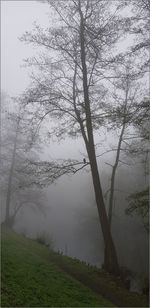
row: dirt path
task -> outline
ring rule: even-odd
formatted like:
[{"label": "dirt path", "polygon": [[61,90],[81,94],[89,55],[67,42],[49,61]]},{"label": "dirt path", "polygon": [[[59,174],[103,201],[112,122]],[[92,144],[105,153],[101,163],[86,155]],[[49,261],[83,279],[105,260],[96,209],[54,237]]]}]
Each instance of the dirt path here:
[{"label": "dirt path", "polygon": [[98,277],[89,277],[89,274],[84,273],[77,271],[77,269],[72,266],[71,267],[63,262],[63,261],[60,256],[59,258],[51,258],[52,263],[53,262],[62,269],[68,274],[88,287],[93,291],[99,295],[100,295],[112,302],[112,303],[118,307],[149,307],[148,302],[145,296],[141,297],[138,294],[134,293],[130,293],[124,288],[125,289],[122,288],[118,285],[114,283],[111,288],[111,286],[107,282],[107,280],[97,276]]}]

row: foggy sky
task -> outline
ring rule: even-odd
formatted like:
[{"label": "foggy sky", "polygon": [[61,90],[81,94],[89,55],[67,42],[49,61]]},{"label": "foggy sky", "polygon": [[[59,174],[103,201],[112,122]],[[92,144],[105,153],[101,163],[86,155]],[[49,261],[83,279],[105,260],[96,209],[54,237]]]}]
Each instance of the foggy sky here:
[{"label": "foggy sky", "polygon": [[30,81],[29,75],[29,71],[27,68],[23,68],[23,59],[33,56],[36,52],[36,50],[33,46],[25,44],[19,41],[19,39],[25,31],[31,30],[35,21],[43,26],[47,26],[48,24],[47,5],[36,1],[12,1],[2,0],[1,3],[1,87],[3,91],[7,92],[8,95],[13,96],[20,94],[26,88]]}]

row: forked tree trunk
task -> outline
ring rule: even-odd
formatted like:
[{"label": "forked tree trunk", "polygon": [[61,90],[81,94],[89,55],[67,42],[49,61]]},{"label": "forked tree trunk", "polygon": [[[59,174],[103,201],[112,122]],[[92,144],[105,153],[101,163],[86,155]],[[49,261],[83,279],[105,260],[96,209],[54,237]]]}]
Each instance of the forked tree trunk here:
[{"label": "forked tree trunk", "polygon": [[[96,160],[95,151],[91,150],[90,149],[89,159],[91,166],[91,170],[96,200],[99,216],[100,221],[104,239],[105,249],[104,268],[109,272],[113,273],[117,275],[119,274],[119,268],[116,250],[115,247],[110,230],[109,225],[108,219],[104,202],[103,197],[101,185],[99,175],[98,168]],[[91,148],[90,144],[89,143],[89,148]]]},{"label": "forked tree trunk", "polygon": [[101,226],[103,235],[106,253],[104,266],[107,271],[115,274],[119,276],[119,268],[117,255],[114,243],[111,234],[107,215],[103,197],[102,191],[96,158],[94,142],[93,131],[91,116],[90,103],[88,87],[87,76],[86,57],[85,53],[84,30],[84,23],[83,16],[81,8],[80,0],[79,1],[79,11],[81,20],[80,27],[80,40],[81,54],[81,58],[83,78],[83,85],[84,97],[86,117],[86,124],[88,139],[88,144],[85,139],[85,143],[90,163],[93,183],[96,201]]}]

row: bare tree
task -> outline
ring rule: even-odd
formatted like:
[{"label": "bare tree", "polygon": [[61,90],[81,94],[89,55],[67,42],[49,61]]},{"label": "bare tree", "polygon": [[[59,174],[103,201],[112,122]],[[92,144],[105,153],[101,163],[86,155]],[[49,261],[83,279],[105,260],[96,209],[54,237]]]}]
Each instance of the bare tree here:
[{"label": "bare tree", "polygon": [[22,187],[22,189],[16,189],[15,194],[16,195],[12,194],[11,201],[11,209],[9,217],[9,227],[13,227],[16,221],[17,216],[21,209],[26,208],[27,210],[31,209],[35,212],[36,208],[42,215],[45,215],[46,211],[45,200],[46,202],[45,194],[42,189],[37,189],[37,187],[34,187],[34,189],[31,185],[28,187]]},{"label": "bare tree", "polygon": [[[26,204],[30,204],[34,202],[38,208],[39,204],[34,196],[37,196],[34,192],[35,188],[31,187],[33,180],[34,176],[33,172],[28,178],[25,178],[25,173],[24,171],[27,167],[29,170],[29,158],[33,157],[34,153],[34,158],[37,156],[33,150],[32,125],[30,127],[28,119],[26,118],[26,114],[20,103],[17,99],[13,100],[9,99],[10,109],[7,107],[5,111],[5,116],[3,120],[3,129],[1,149],[1,184],[0,182],[1,189],[1,193],[6,200],[5,215],[5,224],[8,226],[12,226],[16,215],[22,205]],[[16,111],[12,113],[11,109],[14,110]],[[36,144],[34,149],[36,149]],[[19,201],[19,205],[17,205]]]},{"label": "bare tree", "polygon": [[[119,269],[116,250],[111,234],[102,191],[95,150],[94,135],[94,129],[99,127],[103,122],[106,114],[102,112],[104,103],[107,98],[107,91],[101,81],[103,78],[103,72],[109,68],[114,60],[112,53],[113,47],[117,41],[121,32],[121,22],[118,15],[119,9],[118,3],[102,1],[90,0],[83,1],[77,0],[73,1],[59,1],[59,4],[53,1],[47,1],[56,14],[57,25],[53,26],[45,31],[38,26],[33,33],[27,33],[21,38],[23,40],[45,48],[50,52],[50,56],[44,53],[40,58],[33,58],[30,64],[36,64],[40,69],[40,74],[37,76],[33,76],[33,86],[24,93],[24,103],[28,105],[36,106],[36,111],[35,116],[40,125],[47,115],[56,120],[50,126],[52,133],[59,137],[68,134],[72,136],[76,136],[81,135],[84,141],[90,165],[97,207],[106,249],[105,268],[108,271],[119,274]],[[110,3],[112,5],[110,11]]]},{"label": "bare tree", "polygon": [[142,83],[142,79],[138,80],[141,76],[140,74],[138,75],[134,68],[134,60],[129,60],[125,63],[119,65],[119,68],[115,69],[114,84],[114,90],[111,94],[113,98],[114,102],[114,107],[110,108],[112,106],[106,106],[107,110],[109,108],[111,109],[111,114],[107,111],[108,115],[107,116],[109,120],[111,129],[117,129],[118,140],[115,152],[116,151],[114,164],[112,165],[111,182],[110,186],[109,203],[108,217],[110,226],[111,226],[115,188],[115,180],[117,169],[120,164],[124,164],[129,165],[124,160],[124,158],[121,159],[122,153],[127,157],[131,149],[132,140],[139,137],[134,128],[134,124],[141,108],[141,98],[143,94],[144,90]]},{"label": "bare tree", "polygon": [[143,73],[148,73],[149,71],[149,57],[150,39],[149,35],[150,29],[150,4],[149,0],[140,0],[136,1],[136,0],[129,1],[123,0],[122,5],[128,7],[132,14],[131,16],[127,18],[128,21],[130,25],[129,27],[125,27],[128,33],[133,40],[133,41],[128,51],[128,54],[131,55],[133,54],[137,59],[137,68]]}]

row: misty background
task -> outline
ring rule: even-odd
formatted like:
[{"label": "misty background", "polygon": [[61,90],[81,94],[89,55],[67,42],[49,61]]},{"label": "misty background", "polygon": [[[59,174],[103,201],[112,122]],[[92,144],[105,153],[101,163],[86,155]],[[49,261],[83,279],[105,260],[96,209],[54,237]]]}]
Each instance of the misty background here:
[{"label": "misty background", "polygon": [[[39,212],[36,208],[24,207],[19,211],[14,228],[16,231],[21,232],[32,238],[36,238],[40,233],[45,232],[51,237],[54,249],[61,251],[69,256],[78,258],[86,262],[101,267],[103,260],[103,254],[104,246],[102,237],[99,232],[100,227],[94,195],[92,180],[88,166],[84,171],[82,170],[74,175],[65,175],[52,184],[48,187],[43,189],[45,196],[43,213]],[[21,94],[30,83],[30,75],[32,72],[32,68],[26,68],[23,59],[30,57],[36,54],[36,48],[23,43],[18,39],[26,31],[30,31],[33,27],[34,22],[38,23],[43,27],[47,27],[49,23],[48,6],[37,1],[1,1],[1,69],[2,73],[1,86],[4,97],[2,100],[2,109],[4,100],[8,108],[13,110],[13,106],[6,103],[10,98]],[[145,277],[148,272],[148,236],[142,224],[140,217],[135,214],[132,217],[125,214],[127,203],[126,197],[134,191],[142,190],[147,185],[148,179],[144,174],[141,166],[136,161],[129,158],[129,166],[123,165],[118,169],[116,177],[116,183],[115,204],[113,216],[112,230],[116,245],[120,264],[128,267],[137,273],[141,277]],[[75,139],[67,138],[58,142],[51,139],[46,145],[43,141],[43,149],[40,155],[42,159],[73,159],[81,161],[86,157],[84,145],[81,138]],[[110,152],[99,157],[98,160],[102,181],[102,186],[106,194],[110,184],[110,173],[111,169],[108,163],[114,160],[114,153]],[[108,134],[107,129],[103,129],[103,134],[96,133],[96,141],[99,155],[115,145],[116,136],[114,132]],[[2,211],[1,222],[4,218],[4,209],[2,206]],[[1,204],[4,199],[1,196]],[[125,14],[128,15],[127,8]]]}]

